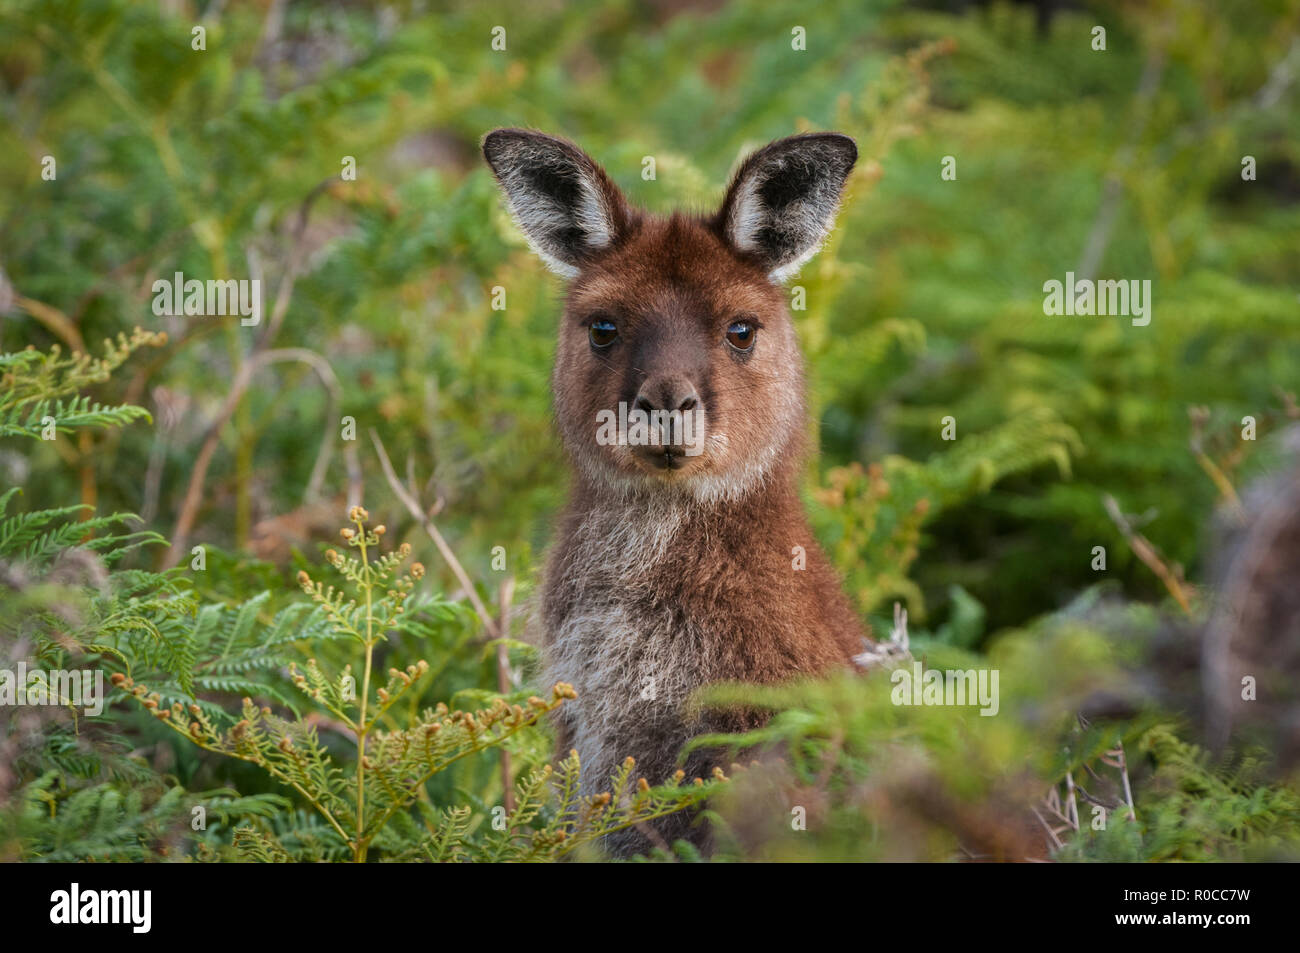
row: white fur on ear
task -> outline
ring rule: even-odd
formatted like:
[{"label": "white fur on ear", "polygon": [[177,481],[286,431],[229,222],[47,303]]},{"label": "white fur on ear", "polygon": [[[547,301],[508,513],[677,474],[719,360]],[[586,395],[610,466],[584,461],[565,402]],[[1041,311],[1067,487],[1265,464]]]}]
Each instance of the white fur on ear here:
[{"label": "white fur on ear", "polygon": [[788,279],[819,250],[831,230],[844,182],[858,156],[853,139],[835,133],[800,135],[777,141],[750,156],[739,168],[720,212],[724,233],[735,249],[758,259],[769,268],[769,278],[778,282]]},{"label": "white fur on ear", "polygon": [[482,149],[505,195],[510,212],[534,251],[554,271],[567,279],[577,275],[581,261],[614,243],[621,221],[622,198],[593,160],[566,141],[525,130],[505,129],[488,134]]},{"label": "white fur on ear", "polygon": [[[813,203],[796,201],[784,207],[782,214],[790,220],[788,227],[802,235],[807,236],[804,249],[769,271],[769,279],[779,283],[798,273],[799,269],[819,251],[829,234],[833,223],[834,208],[829,215]],[[757,182],[750,180],[740,184],[727,235],[738,250],[764,257],[769,252],[760,239],[764,231],[772,228],[773,211],[757,196]]]}]

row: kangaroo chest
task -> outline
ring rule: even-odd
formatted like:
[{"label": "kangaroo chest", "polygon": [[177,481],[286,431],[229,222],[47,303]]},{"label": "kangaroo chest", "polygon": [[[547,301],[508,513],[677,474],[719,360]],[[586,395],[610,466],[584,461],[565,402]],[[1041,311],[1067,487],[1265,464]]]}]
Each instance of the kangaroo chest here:
[{"label": "kangaroo chest", "polygon": [[780,591],[760,581],[768,563],[751,537],[745,553],[727,544],[725,531],[688,511],[668,509],[624,512],[592,513],[570,522],[551,559],[543,595],[546,683],[570,682],[579,696],[561,709],[561,742],[579,751],[585,782],[596,786],[628,755],[636,758],[642,771],[655,782],[673,770],[675,754],[691,735],[718,726],[683,711],[688,695],[704,684],[727,679],[770,681],[771,650],[795,635],[798,624],[789,605],[779,605]]},{"label": "kangaroo chest", "polygon": [[574,685],[579,697],[561,708],[561,733],[582,758],[584,782],[597,786],[626,756],[634,756],[646,773],[669,767],[654,763],[658,753],[680,745],[691,728],[679,709],[690,692],[711,679],[710,647],[721,635],[708,630],[720,621],[707,619],[692,597],[689,574],[699,555],[694,542],[685,534],[687,517],[673,509],[654,511],[590,514],[573,523],[552,556],[543,601],[546,629],[545,659],[547,684],[562,680]]}]

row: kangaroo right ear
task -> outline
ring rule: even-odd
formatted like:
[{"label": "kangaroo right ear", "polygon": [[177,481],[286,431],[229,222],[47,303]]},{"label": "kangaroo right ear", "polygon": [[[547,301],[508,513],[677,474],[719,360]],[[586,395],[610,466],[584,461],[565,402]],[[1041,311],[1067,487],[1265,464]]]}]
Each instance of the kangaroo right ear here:
[{"label": "kangaroo right ear", "polygon": [[556,272],[568,278],[576,276],[581,265],[600,251],[614,244],[627,228],[627,205],[616,186],[593,160],[570,142],[528,130],[508,128],[492,131],[483,140],[482,151],[506,197],[512,215],[536,253]]},{"label": "kangaroo right ear", "polygon": [[832,227],[845,181],[858,156],[855,140],[837,133],[812,133],[777,140],[747,158],[737,171],[718,217],[724,235],[738,251],[752,256],[766,268],[773,281],[783,281],[814,255]]}]

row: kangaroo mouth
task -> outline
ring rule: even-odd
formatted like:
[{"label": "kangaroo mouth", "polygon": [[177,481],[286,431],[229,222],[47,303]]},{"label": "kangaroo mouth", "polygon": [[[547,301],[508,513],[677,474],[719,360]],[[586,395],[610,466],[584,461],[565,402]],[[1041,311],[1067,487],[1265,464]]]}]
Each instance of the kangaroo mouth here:
[{"label": "kangaroo mouth", "polygon": [[637,456],[644,466],[661,475],[682,470],[690,458],[684,451],[684,447],[670,446],[661,447],[651,447],[638,451]]}]

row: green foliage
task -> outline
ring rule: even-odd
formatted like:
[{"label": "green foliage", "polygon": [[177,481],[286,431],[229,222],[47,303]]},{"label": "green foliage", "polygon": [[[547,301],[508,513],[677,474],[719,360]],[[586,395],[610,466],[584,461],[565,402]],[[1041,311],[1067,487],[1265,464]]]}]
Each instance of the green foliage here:
[{"label": "green foliage", "polygon": [[[206,14],[207,49],[191,49],[192,12],[122,0],[0,1],[0,475],[0,546],[0,647],[49,667],[101,667],[148,688],[162,719],[119,704],[98,719],[48,711],[30,733],[1,711],[0,857],[348,860],[360,847],[382,859],[520,859],[585,853],[639,796],[652,812],[684,803],[699,792],[626,793],[601,809],[564,795],[565,764],[546,774],[550,737],[534,724],[496,735],[530,693],[523,680],[500,692],[497,647],[465,605],[412,591],[401,614],[385,590],[368,609],[355,594],[370,568],[344,561],[343,588],[294,599],[293,575],[314,572],[341,505],[303,490],[365,486],[368,500],[397,513],[353,442],[330,454],[341,416],[381,434],[411,491],[437,504],[439,525],[486,603],[504,611],[489,556],[500,545],[524,603],[565,485],[547,389],[559,297],[508,218],[475,148],[493,125],[531,125],[578,140],[635,201],[656,210],[715,207],[728,171],[747,149],[802,129],[837,128],[856,137],[861,153],[835,233],[797,280],[808,309],[792,312],[807,358],[815,446],[804,484],[815,528],[857,603],[883,636],[894,600],[907,604],[918,659],[1003,668],[1008,699],[999,718],[889,705],[881,676],[756,693],[779,714],[754,743],[788,743],[788,777],[823,826],[793,835],[786,816],[755,822],[737,785],[717,808],[738,856],[815,858],[1017,856],[1029,841],[1005,822],[1073,775],[1113,776],[1105,760],[1119,743],[1133,763],[1137,820],[1065,838],[1058,859],[1203,859],[1285,855],[1295,845],[1295,782],[1259,779],[1247,761],[1209,765],[1179,709],[1076,731],[1074,704],[1123,680],[1132,660],[1110,624],[1077,625],[1051,613],[1097,581],[1090,553],[1105,546],[1109,577],[1141,613],[1165,595],[1101,506],[1111,494],[1188,579],[1205,578],[1209,513],[1270,465],[1269,438],[1299,413],[1289,389],[1300,376],[1294,276],[1297,148],[1296,3],[1088,4],[1043,17],[1021,4],[970,5],[955,13],[895,2],[730,2],[701,9],[597,0],[521,8],[509,17],[507,52],[491,49],[492,6],[460,0],[422,8],[288,4],[273,37],[258,5],[228,4]],[[1041,285],[1092,258],[1097,278],[1152,278],[1153,322],[1043,315]],[[178,272],[204,278],[263,276],[268,316],[254,329],[231,317],[150,315],[151,281]],[[415,683],[372,685],[367,720],[383,691],[401,694],[367,742],[364,780],[337,684],[361,650]],[[397,749],[415,730],[446,722],[452,747],[417,797],[399,776],[418,767]],[[182,522],[205,550],[207,569],[156,570]],[[536,651],[506,632],[506,666],[526,678]],[[517,777],[516,809],[502,832],[487,822]],[[429,571],[444,592],[463,585],[441,561]],[[1107,24],[1108,50],[1089,48],[1093,24]],[[241,749],[230,734],[244,720],[257,744]],[[185,823],[195,805],[213,819],[202,833]],[[1245,415],[1259,422],[1259,442],[1239,439]],[[518,769],[508,782],[495,755],[503,747]],[[251,381],[222,418],[232,380]],[[807,28],[808,50],[791,49],[794,23]],[[652,859],[698,860],[679,844]],[[327,816],[267,765],[331,808]],[[343,156],[356,159],[357,179],[339,178]],[[1258,161],[1258,179],[1241,178],[1245,155]],[[943,157],[956,159],[957,179],[940,178]],[[211,467],[190,487],[204,445]]]},{"label": "green foliage", "polygon": [[826,488],[816,491],[818,526],[836,564],[848,568],[848,580],[864,613],[878,610],[890,597],[904,597],[919,619],[924,619],[925,603],[921,590],[907,575],[918,553],[921,527],[930,519],[988,491],[1005,476],[1030,470],[1045,462],[1055,463],[1063,475],[1069,476],[1071,453],[1081,449],[1076,433],[1049,412],[1029,412],[991,431],[969,438],[919,464],[894,455],[866,470],[857,464],[829,471]]},{"label": "green foliage", "polygon": [[142,346],[161,346],[167,335],[136,330],[129,336],[120,332],[116,341],[105,340],[105,357],[96,359],[83,351],[64,357],[58,345],[52,346],[48,353],[30,349],[0,356],[0,379],[3,390],[0,399],[0,437],[25,436],[35,439],[52,439],[53,432],[69,433],[77,429],[119,427],[133,420],[150,416],[143,408],[129,405],[105,406],[78,393],[88,386],[106,381],[114,371]]},{"label": "green foliage", "polygon": [[[74,670],[149,661],[177,668],[187,664],[184,635],[197,604],[179,574],[120,568],[119,564],[145,547],[166,543],[156,532],[126,528],[137,519],[130,514],[91,517],[85,504],[14,513],[21,489],[15,486],[0,494],[0,655],[9,674],[20,659],[33,668]],[[60,711],[19,728],[6,705],[0,744],[18,787],[4,793],[9,804],[0,814],[0,857],[11,860],[139,862],[165,856],[181,844],[177,834],[190,799],[185,791],[133,756],[123,726],[107,716],[77,717],[71,698],[54,698],[69,709],[67,720]],[[25,351],[0,356],[0,405],[10,420],[29,419],[33,425],[7,429],[2,436],[40,437],[45,414],[55,414],[62,431],[122,424],[148,415],[137,406],[101,407],[75,391],[105,381],[141,344],[161,344],[159,336],[139,332],[106,345],[105,359]],[[226,817],[266,811],[260,798],[225,797],[220,806]]]},{"label": "green foliage", "polygon": [[[219,835],[228,828],[235,857],[258,861],[366,859],[371,852],[399,861],[540,860],[596,848],[607,835],[699,804],[714,785],[651,788],[634,777],[631,758],[612,778],[609,792],[593,797],[580,794],[577,755],[521,777],[513,810],[485,826],[469,807],[436,809],[429,800],[427,783],[460,761],[513,743],[574,693],[568,685],[556,686],[549,701],[536,697],[499,698],[477,711],[418,707],[420,683],[431,671],[425,659],[389,671],[383,685],[371,685],[376,646],[392,638],[429,636],[429,619],[454,619],[455,604],[413,593],[425,567],[418,562],[399,575],[411,545],[379,555],[384,526],[367,527],[365,510],[355,506],[342,536],[359,555],[325,554],[346,588],[327,586],[300,570],[298,583],[311,601],[290,603],[271,614],[269,590],[231,605],[199,605],[180,569],[161,573],[112,567],[140,546],[166,542],[154,532],[118,532],[129,514],[78,520],[82,505],[10,514],[17,487],[0,495],[0,559],[11,594],[0,613],[7,645],[54,669],[96,662],[113,670],[112,682],[167,728],[205,751],[250,762],[312,806],[319,817],[303,816],[283,795],[222,791],[192,795],[120,754],[116,726],[104,718],[107,736],[91,742],[56,725],[14,764],[44,769],[20,787],[4,816],[4,842],[23,859],[141,861],[183,850],[180,822],[192,802],[217,822],[196,843],[197,859],[217,859],[225,849]],[[323,717],[355,738],[355,774],[346,774],[318,736]],[[314,654],[334,642],[347,642],[365,653],[360,689],[348,663],[331,676]],[[231,716],[213,699],[244,694],[240,713]],[[0,401],[27,385],[17,376],[6,379]],[[290,717],[282,719],[250,696],[285,706]],[[95,369],[97,382],[112,371]]]},{"label": "green foliage", "polygon": [[[250,762],[308,802],[330,827],[300,845],[267,829],[236,829],[233,846],[244,859],[267,861],[350,858],[361,863],[374,852],[392,860],[553,860],[619,831],[698,804],[712,786],[678,789],[675,784],[655,789],[634,782],[632,758],[611,779],[609,792],[594,796],[580,794],[576,751],[554,772],[554,808],[549,808],[552,768],[534,772],[520,780],[514,811],[500,810],[502,825],[478,830],[469,808],[436,809],[428,800],[426,784],[457,762],[506,745],[576,694],[570,685],[556,684],[549,700],[534,696],[514,702],[498,696],[489,707],[473,711],[451,709],[444,704],[418,710],[412,705],[431,666],[423,658],[372,683],[376,645],[407,628],[415,583],[425,572],[418,561],[399,576],[399,568],[410,556],[409,544],[380,556],[384,525],[368,527],[366,510],[355,506],[341,535],[357,556],[327,550],[326,559],[347,584],[339,589],[299,571],[299,585],[316,605],[308,614],[291,605],[276,615],[265,633],[253,634],[269,592],[253,598],[230,613],[205,607],[177,660],[190,662],[162,687],[117,672],[112,681],[168,727],[205,751]],[[295,708],[269,684],[247,680],[251,671],[281,668],[278,652],[295,642],[311,649],[329,639],[344,639],[361,650],[359,686],[351,663],[331,672],[313,656],[287,663],[291,681],[314,711],[285,718],[245,697],[238,715],[228,718],[176,693],[251,691]],[[345,770],[319,738],[322,724],[355,739],[354,771]],[[185,673],[196,656],[221,644],[222,652],[187,681]]]},{"label": "green foliage", "polygon": [[1144,820],[1144,859],[1199,861],[1218,860],[1283,859],[1293,852],[1300,829],[1300,796],[1293,788],[1269,782],[1259,775],[1260,762],[1252,760],[1240,765],[1213,765],[1205,752],[1177,737],[1170,728],[1161,726],[1146,733],[1140,739],[1139,750],[1148,756],[1156,768],[1143,803],[1148,815]]},{"label": "green foliage", "polygon": [[[18,123],[0,131],[8,216],[6,266],[20,292],[78,318],[87,336],[116,336],[147,303],[146,276],[242,274],[251,247],[273,285],[298,250],[306,255],[277,338],[326,357],[342,385],[340,412],[381,430],[391,450],[429,478],[467,565],[486,566],[492,545],[506,545],[521,581],[533,570],[561,493],[563,467],[548,419],[547,372],[558,304],[543,270],[528,257],[474,151],[493,124],[528,124],[569,134],[602,160],[633,199],[657,209],[713,204],[742,149],[802,127],[837,127],[857,137],[863,154],[833,239],[800,277],[809,310],[795,313],[811,373],[824,471],[853,462],[966,454],[954,475],[966,480],[982,439],[1001,444],[972,476],[986,492],[932,503],[920,547],[934,547],[905,596],[915,612],[959,583],[987,608],[993,630],[1050,609],[1093,580],[1079,551],[1102,542],[1135,595],[1159,591],[1124,550],[1099,501],[1111,492],[1131,511],[1159,513],[1158,542],[1173,560],[1196,569],[1195,519],[1217,495],[1188,446],[1187,407],[1210,404],[1215,463],[1232,471],[1223,437],[1248,412],[1268,431],[1284,416],[1275,391],[1300,373],[1286,215],[1297,110],[1259,104],[1273,67],[1286,56],[1295,6],[1186,4],[1168,17],[1138,10],[1062,11],[1040,28],[1031,9],[1006,4],[948,15],[892,3],[758,4],[745,0],[658,21],[649,7],[592,0],[512,17],[506,54],[490,49],[491,11],[456,2],[427,17],[401,10],[398,30],[373,11],[287,11],[281,47],[297,59],[258,58],[262,18],[239,6],[212,20],[206,51],[189,49],[189,21],[117,0],[93,6],[10,2],[0,8]],[[214,459],[209,484],[231,485],[236,518],[225,519],[207,502],[199,514],[208,541],[243,549],[259,516],[289,511],[310,479],[329,396],[311,386],[307,364],[276,364],[279,388],[260,370]],[[1120,319],[1048,318],[1041,313],[1041,282],[1077,267],[1097,223],[1108,175],[1122,190],[1099,276],[1153,276],[1158,310],[1147,328]],[[248,361],[252,336],[227,319],[166,319],[173,345],[147,378],[171,392],[210,398]],[[117,509],[139,510],[138,486],[113,474],[142,472],[151,452],[160,466],[160,513],[174,513],[192,469],[195,432],[152,446],[147,434],[127,434],[94,459]],[[1147,60],[1162,63],[1146,107],[1133,102]],[[28,158],[48,152],[69,172],[46,183]],[[973,535],[997,543],[999,571],[964,544]],[[1094,53],[1085,40],[1098,17],[1108,24],[1109,50]],[[36,505],[52,506],[68,488],[55,473]],[[943,417],[956,418],[961,451],[938,438]],[[812,48],[790,50],[790,22],[806,27]],[[1259,182],[1240,181],[1243,153],[1260,162]],[[358,160],[356,181],[337,180],[342,155]],[[942,156],[959,159],[956,181],[939,179]],[[489,309],[491,287],[509,289],[506,311]],[[334,454],[328,485],[343,486],[345,461]],[[662,170],[652,182],[638,175],[645,154]],[[21,320],[0,334],[27,336]]]},{"label": "green foliage", "polygon": [[51,770],[23,788],[21,805],[15,811],[17,824],[7,833],[23,842],[22,858],[49,862],[140,862],[156,855],[166,834],[184,811],[183,790],[175,786],[146,802],[146,791],[129,787],[124,790],[115,785],[100,784],[71,791],[57,791],[58,773]]},{"label": "green foliage", "polygon": [[[742,775],[714,800],[723,857],[755,860],[991,860],[1126,861],[1294,859],[1300,842],[1300,801],[1293,783],[1268,777],[1259,758],[1212,766],[1204,752],[1179,737],[1179,727],[1154,706],[1122,720],[1106,719],[1080,730],[1075,716],[1096,693],[1122,691],[1134,646],[1077,619],[1069,609],[1026,630],[1002,635],[986,657],[941,644],[924,635],[912,641],[913,651],[928,670],[993,669],[999,673],[1000,707],[996,717],[981,716],[979,707],[899,705],[892,696],[900,684],[886,671],[780,687],[719,686],[706,694],[709,703],[754,705],[774,712],[768,726],[745,735],[698,737],[695,746],[780,750],[788,755]],[[1060,821],[1069,773],[1077,803],[1074,830]],[[1125,751],[1135,820],[1129,820],[1124,777],[1113,756]],[[803,810],[807,828],[791,825],[791,809]],[[1056,843],[1045,829],[1058,830]]]},{"label": "green foliage", "polygon": [[116,532],[125,523],[135,518],[127,514],[76,520],[87,507],[79,506],[10,514],[7,509],[20,490],[14,487],[0,496],[0,564],[9,566],[11,594],[0,609],[0,625],[13,638],[36,640],[36,659],[53,669],[100,656],[126,660],[126,652],[142,660],[163,660],[174,668],[185,664],[187,644],[183,633],[197,605],[176,572],[157,573],[140,570],[107,571],[138,547],[166,543],[160,535],[149,531]]},{"label": "green foliage", "polygon": [[110,565],[141,545],[165,542],[157,533],[142,531],[95,536],[100,532],[113,529],[134,518],[131,514],[116,514],[105,517],[92,517],[78,522],[73,519],[88,509],[80,505],[11,515],[6,512],[11,501],[21,490],[15,486],[0,496],[0,542],[0,557],[18,560],[33,569],[45,569],[61,553],[80,542],[84,549],[101,554],[101,560]]}]

